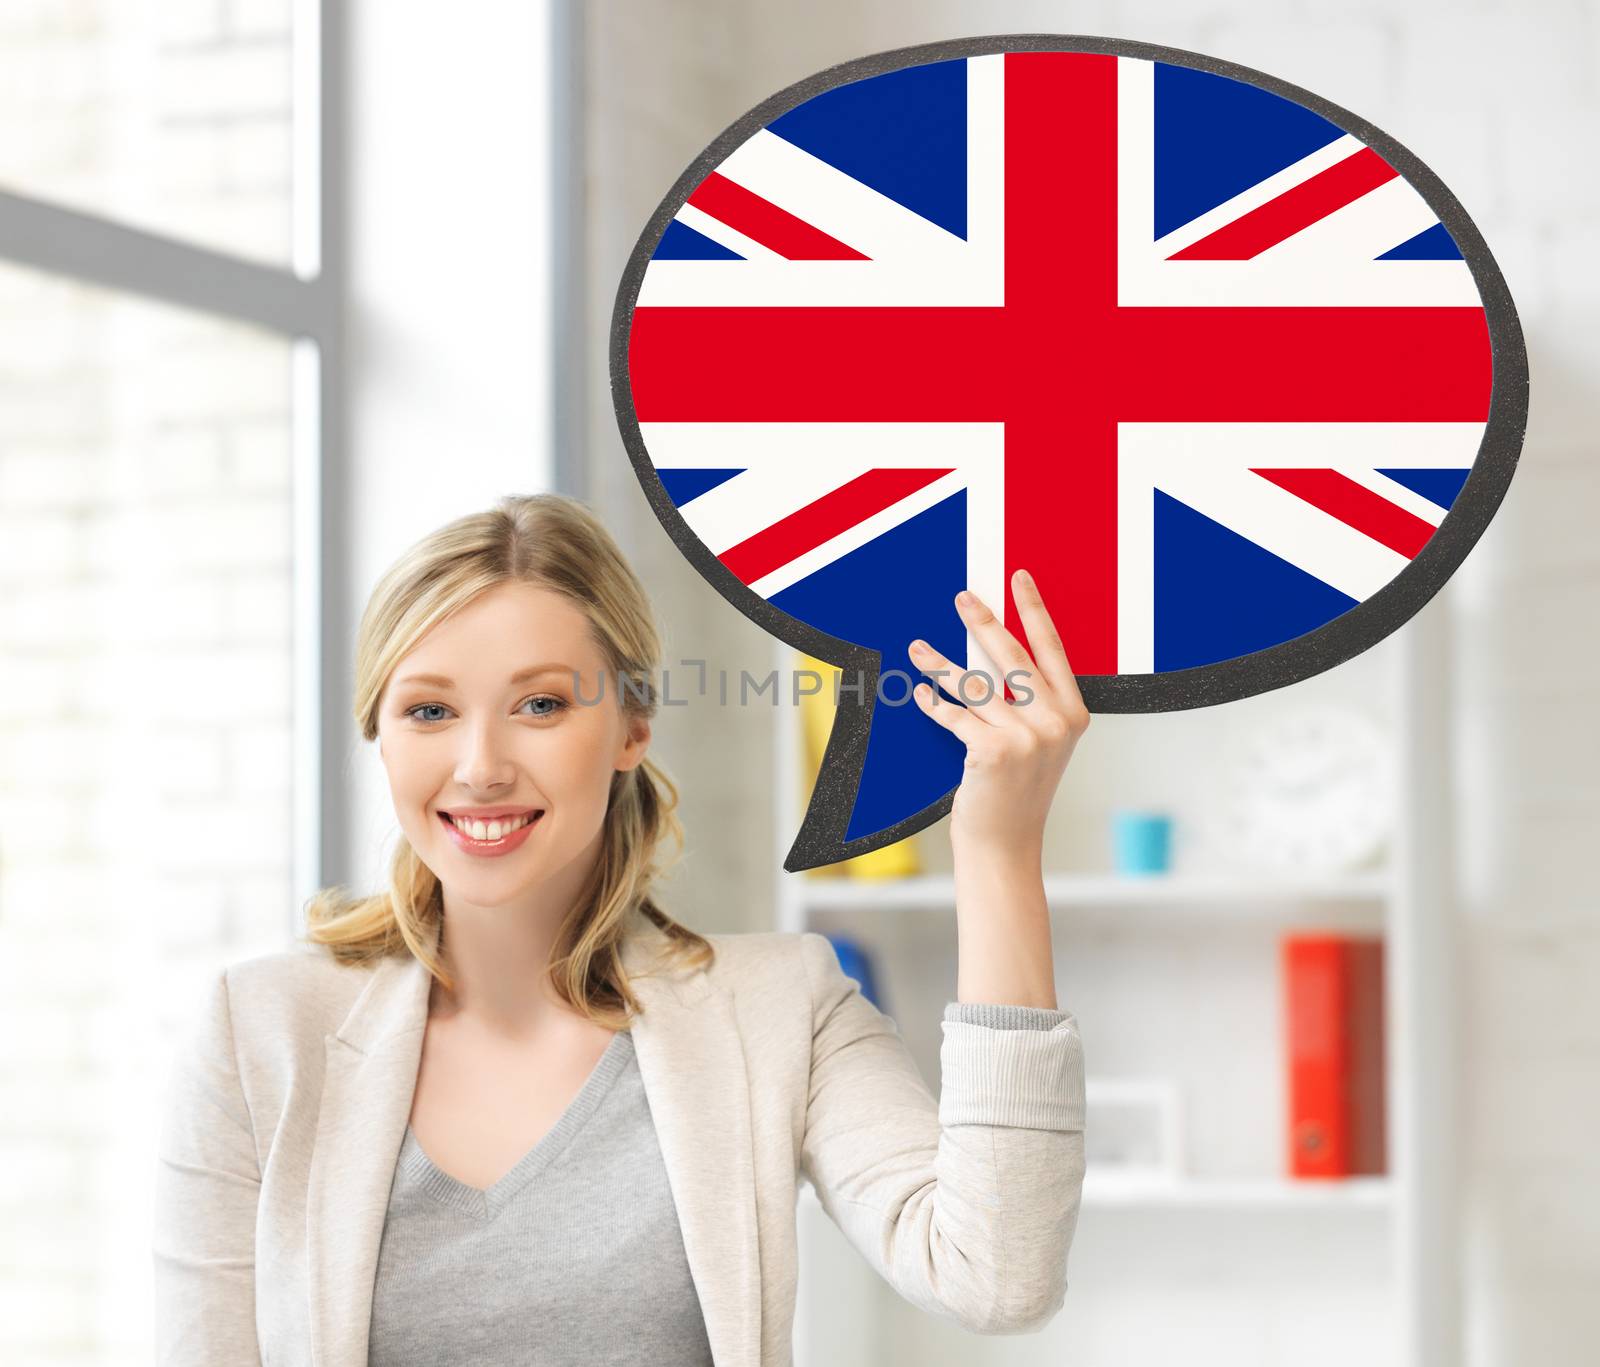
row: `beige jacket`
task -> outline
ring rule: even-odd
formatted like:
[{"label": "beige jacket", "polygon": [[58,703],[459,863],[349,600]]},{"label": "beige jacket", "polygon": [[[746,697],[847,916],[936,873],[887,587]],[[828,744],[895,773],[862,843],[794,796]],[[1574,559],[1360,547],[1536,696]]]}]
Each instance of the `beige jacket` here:
[{"label": "beige jacket", "polygon": [[[665,935],[636,916],[623,959],[644,1011],[630,1028],[717,1367],[778,1367],[789,1362],[796,1289],[796,1182],[806,1175],[828,1213],[866,1260],[913,1304],[984,1333],[1018,1332],[1040,1326],[1062,1306],[1084,1170],[1082,1052],[1074,1018],[1048,1030],[1004,1030],[945,1020],[941,1050],[942,1096],[936,1103],[897,1030],[842,972],[830,943],[817,933],[711,935],[717,960],[709,970],[666,970],[656,958]],[[342,967],[323,951],[304,948],[236,963],[219,973],[197,1027],[175,1060],[159,1149],[153,1250],[158,1367],[364,1367],[375,1271],[393,1171],[410,1112],[427,1012],[429,974],[409,952],[369,968]]]}]

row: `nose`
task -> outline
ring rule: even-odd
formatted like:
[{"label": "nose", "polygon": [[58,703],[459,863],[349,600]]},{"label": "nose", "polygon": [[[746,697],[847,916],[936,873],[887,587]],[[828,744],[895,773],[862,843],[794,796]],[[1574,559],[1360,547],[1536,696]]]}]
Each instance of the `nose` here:
[{"label": "nose", "polygon": [[462,739],[454,775],[456,783],[462,791],[488,793],[515,782],[515,774],[508,737],[496,718],[485,713],[458,731]]}]

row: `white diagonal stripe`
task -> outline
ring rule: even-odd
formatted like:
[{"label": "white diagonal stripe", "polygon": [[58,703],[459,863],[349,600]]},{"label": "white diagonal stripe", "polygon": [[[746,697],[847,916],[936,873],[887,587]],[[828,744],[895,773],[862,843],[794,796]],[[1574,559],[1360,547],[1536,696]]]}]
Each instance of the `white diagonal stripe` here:
[{"label": "white diagonal stripe", "polygon": [[1180,251],[1328,169],[1362,149],[1364,145],[1351,135],[1345,134],[1168,233],[1154,243],[1155,256],[1163,260]]},{"label": "white diagonal stripe", "polygon": [[872,259],[921,259],[925,265],[965,249],[964,241],[902,205],[764,128],[742,144],[717,169],[722,175]]},{"label": "white diagonal stripe", "polygon": [[700,541],[719,557],[757,533],[819,499],[862,472],[854,469],[842,470],[835,465],[812,463],[768,467],[731,478],[689,502],[680,510]]},{"label": "white diagonal stripe", "polygon": [[784,260],[781,254],[754,240],[693,205],[685,203],[674,216],[680,222],[748,260]]},{"label": "white diagonal stripe", "polygon": [[[785,307],[999,306],[1004,301],[1004,53],[967,58],[967,236],[965,241],[764,130],[716,168],[731,179],[730,166],[757,182],[745,186],[873,257],[869,260],[786,261],[769,252],[741,262],[661,259],[648,262],[636,301],[638,306]],[[762,158],[801,175],[801,184],[787,188],[769,182],[773,170]]]},{"label": "white diagonal stripe", "polygon": [[1399,238],[1374,249],[1368,258],[1347,261],[1339,252],[1278,252],[1277,247],[1247,261],[1170,261],[1165,258],[1365,146],[1349,133],[1152,243],[1154,208],[1154,64],[1143,58],[1118,58],[1118,303],[1123,306],[1233,307],[1252,306],[1476,306],[1482,302],[1465,261],[1377,261],[1370,259],[1398,244]]},{"label": "white diagonal stripe", "polygon": [[[1438,222],[1437,216],[1405,179],[1397,176],[1259,253],[1254,262],[1287,263],[1301,257],[1330,262],[1342,260],[1366,264]],[[1381,266],[1404,264],[1397,261],[1377,263]]]},{"label": "white diagonal stripe", "polygon": [[1350,463],[1341,462],[1336,468],[1346,477],[1436,528],[1442,523],[1446,510],[1402,484],[1372,469]]},{"label": "white diagonal stripe", "polygon": [[1410,560],[1246,468],[1202,470],[1182,460],[1165,463],[1153,473],[1157,488],[1357,601],[1369,598],[1409,564]]},{"label": "white diagonal stripe", "polygon": [[966,472],[957,469],[935,480],[806,552],[750,584],[751,589],[764,599],[769,599],[804,578],[947,498],[965,486]]},{"label": "white diagonal stripe", "polygon": [[739,468],[747,471],[686,502],[681,511],[693,531],[717,555],[805,504],[873,468],[948,468],[951,472],[806,553],[750,586],[767,598],[965,487],[968,500],[967,585],[992,605],[1004,602],[1003,425],[996,423],[649,423],[639,425],[650,459],[659,468]]},{"label": "white diagonal stripe", "polygon": [[1118,618],[1117,673],[1132,674],[1154,672],[1154,488],[1159,488],[1361,601],[1404,568],[1409,561],[1250,472],[1254,468],[1332,468],[1436,526],[1443,522],[1443,510],[1377,471],[1377,467],[1468,469],[1476,458],[1485,423],[1311,423],[1121,424],[1118,433]]}]

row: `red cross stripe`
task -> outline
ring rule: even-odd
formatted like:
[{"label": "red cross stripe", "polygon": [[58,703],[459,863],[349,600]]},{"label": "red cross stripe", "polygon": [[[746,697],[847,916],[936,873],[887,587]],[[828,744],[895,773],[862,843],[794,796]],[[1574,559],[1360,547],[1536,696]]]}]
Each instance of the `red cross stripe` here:
[{"label": "red cross stripe", "polygon": [[[1121,306],[1117,300],[1117,58],[1096,53],[1012,53],[1005,55],[1004,302],[993,307],[635,307],[628,343],[633,406],[639,422],[999,422],[1005,431],[1005,572],[1027,566],[1053,609],[1072,667],[1080,676],[1117,673],[1117,424],[1123,422],[1482,422],[1488,419],[1493,376],[1488,326],[1483,307]],[[1371,511],[1359,497],[1325,497],[1329,485],[1298,480],[1356,526],[1371,524]],[[1416,528],[1403,521],[1381,529],[1389,545],[1416,546]],[[852,491],[859,498],[915,478],[902,470]],[[756,577],[771,560],[770,547],[746,550],[744,570]],[[1038,489],[1064,487],[1054,472],[1065,464],[1072,470],[1066,497],[1039,498]],[[1020,642],[1028,639],[1008,593],[1004,621]],[[1297,198],[1317,194],[1338,208],[1339,176]],[[1364,155],[1343,176],[1374,171]]]}]

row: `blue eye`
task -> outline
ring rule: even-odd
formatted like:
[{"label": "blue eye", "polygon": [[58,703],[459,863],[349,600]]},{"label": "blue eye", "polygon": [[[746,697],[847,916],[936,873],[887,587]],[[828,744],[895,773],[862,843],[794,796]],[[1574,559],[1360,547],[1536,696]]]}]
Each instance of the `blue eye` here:
[{"label": "blue eye", "polygon": [[537,712],[531,714],[537,716],[550,716],[554,715],[567,706],[566,702],[562,699],[553,695],[536,695],[524,700],[524,705],[531,702],[547,702],[555,705],[547,711]]},{"label": "blue eye", "polygon": [[[524,707],[529,703],[550,703],[552,707],[527,714],[538,717],[549,717],[557,714],[569,705],[564,700],[553,695],[534,695],[524,700],[519,707]],[[439,715],[420,715],[432,708],[448,713],[449,709],[442,704],[433,703],[417,704],[405,710],[404,715],[424,725],[443,720]]]}]

